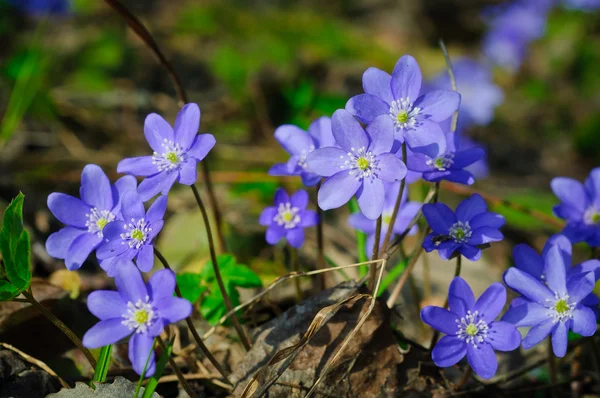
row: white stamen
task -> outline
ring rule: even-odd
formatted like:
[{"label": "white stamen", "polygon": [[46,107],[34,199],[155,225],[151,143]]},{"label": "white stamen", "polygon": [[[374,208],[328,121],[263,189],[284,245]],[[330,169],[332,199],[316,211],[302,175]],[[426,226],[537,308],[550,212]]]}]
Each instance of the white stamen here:
[{"label": "white stamen", "polygon": [[431,158],[426,161],[426,164],[435,168],[440,171],[445,171],[453,165],[454,161],[454,153],[447,153],[437,157],[433,159]]},{"label": "white stamen", "polygon": [[88,229],[88,233],[96,233],[98,237],[103,238],[103,230],[106,225],[111,222],[115,219],[115,215],[107,210],[98,210],[96,207],[92,208],[90,213],[85,215],[87,219],[85,225]]},{"label": "white stamen", "polygon": [[564,322],[568,320],[573,318],[573,311],[577,303],[570,303],[568,294],[559,295],[558,293],[555,293],[555,299],[546,299],[547,314],[553,321],[553,323]]},{"label": "white stamen", "polygon": [[[349,170],[350,175],[355,177],[359,181],[366,178],[373,180],[377,177],[380,170],[378,165],[379,161],[372,152],[367,151],[365,147],[362,147],[357,150],[355,148],[351,148],[351,152],[346,155],[348,159],[339,168]],[[340,159],[344,159],[343,155]]]},{"label": "white stamen", "polygon": [[311,171],[308,166],[306,161],[308,154],[315,150],[314,144],[313,146],[312,144],[308,150],[304,149],[302,151],[300,155],[299,154],[299,159],[297,164],[305,171],[309,172]]},{"label": "white stamen", "polygon": [[593,205],[591,205],[585,210],[583,218],[585,224],[588,225],[600,226],[600,210],[599,210]]},{"label": "white stamen", "polygon": [[459,339],[464,340],[467,344],[471,344],[477,349],[477,344],[481,344],[486,340],[489,328],[487,323],[483,319],[479,319],[480,316],[477,310],[472,314],[471,311],[467,311],[467,314],[459,320],[455,320],[459,329],[456,335]]},{"label": "white stamen", "polygon": [[121,239],[123,240],[122,244],[128,244],[130,248],[140,249],[147,240],[152,228],[148,227],[146,223],[144,217],[136,221],[133,217],[130,222],[125,224],[122,228],[126,231],[120,234]]},{"label": "white stamen", "polygon": [[282,226],[286,229],[290,229],[295,227],[301,222],[301,218],[297,213],[301,210],[297,207],[292,207],[291,202],[285,203],[280,203],[278,207],[278,212],[273,219],[278,225]]},{"label": "white stamen", "polygon": [[158,317],[153,307],[149,302],[149,296],[145,296],[145,302],[140,299],[135,303],[131,302],[127,302],[127,313],[121,315],[124,319],[121,323],[126,326],[131,330],[135,330],[134,333],[146,333],[148,329]]},{"label": "white stamen", "polygon": [[161,145],[163,148],[163,153],[154,152],[152,158],[152,163],[157,166],[158,172],[169,171],[179,168],[181,164],[186,160],[187,154],[183,148],[177,143],[164,139]]},{"label": "white stamen", "polygon": [[472,236],[472,232],[468,221],[464,222],[458,221],[450,227],[449,231],[449,235],[454,241],[458,243],[462,243],[468,240]]},{"label": "white stamen", "polygon": [[416,118],[419,114],[421,110],[419,107],[414,107],[409,97],[406,97],[396,101],[392,101],[391,106],[389,110],[389,114],[394,122],[396,129],[400,129],[411,128],[415,127],[416,123]]}]

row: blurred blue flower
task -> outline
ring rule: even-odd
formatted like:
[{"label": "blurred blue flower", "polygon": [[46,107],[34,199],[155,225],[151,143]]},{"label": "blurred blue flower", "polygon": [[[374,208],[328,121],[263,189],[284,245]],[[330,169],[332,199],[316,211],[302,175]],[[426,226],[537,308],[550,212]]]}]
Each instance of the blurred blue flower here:
[{"label": "blurred blue flower", "polygon": [[301,129],[293,125],[283,125],[277,128],[275,132],[275,138],[280,144],[291,156],[287,163],[275,164],[269,171],[269,175],[280,176],[300,176],[304,185],[309,187],[315,185],[321,180],[321,176],[310,171],[306,159],[308,154],[318,148],[335,146],[335,141],[331,129],[331,119],[327,117],[321,117],[313,122],[308,129],[308,133]]},{"label": "blurred blue flower", "polygon": [[115,278],[115,282],[118,291],[95,291],[88,296],[87,303],[89,311],[101,320],[83,335],[83,345],[88,348],[97,348],[116,343],[129,336],[129,358],[136,373],[141,375],[148,360],[145,376],[149,377],[153,375],[155,371],[154,339],[159,336],[166,326],[186,318],[191,314],[192,306],[189,301],[181,298],[173,297],[175,289],[176,278],[173,272],[169,270],[159,270],[151,276],[149,281],[146,285],[139,271],[133,263],[129,262],[118,269]]},{"label": "blurred blue flower", "polygon": [[504,217],[498,214],[487,211],[487,206],[483,198],[477,193],[459,203],[455,213],[443,203],[423,204],[423,213],[432,231],[423,242],[423,247],[428,253],[436,249],[442,259],[449,260],[456,251],[471,261],[477,261],[481,256],[482,252],[479,246],[502,240],[504,235],[498,230],[506,223]]},{"label": "blurred blue flower", "polygon": [[[423,203],[412,201],[408,201],[408,189],[405,187],[400,207],[394,224],[392,228],[391,241],[398,234],[402,234],[419,211]],[[380,248],[383,243],[386,234],[389,229],[392,215],[399,192],[400,187],[400,183],[385,183],[385,197],[382,215],[382,224],[380,238]],[[350,215],[347,222],[354,228],[368,235],[366,242],[366,254],[368,258],[372,257],[375,238],[376,224],[376,220],[369,219],[363,214],[359,212]],[[419,228],[415,225],[409,230],[408,235],[415,235]]]},{"label": "blurred blue flower", "polygon": [[511,351],[517,349],[521,342],[521,336],[515,326],[507,322],[495,320],[502,310],[506,300],[506,289],[501,283],[492,283],[476,301],[471,289],[464,279],[456,276],[452,281],[449,288],[448,299],[449,310],[440,307],[430,306],[424,307],[421,311],[421,319],[427,324],[446,335],[439,340],[432,351],[432,358],[437,367],[449,367],[455,365],[466,355],[469,364],[476,374],[485,379],[493,377],[497,370],[498,364],[494,350],[501,351]]},{"label": "blurred blue flower", "polygon": [[358,121],[349,113],[345,110],[337,110],[332,117],[332,130],[338,147],[326,147],[317,149],[309,154],[307,158],[308,167],[315,173],[327,178],[318,192],[318,204],[324,210],[340,207],[346,203],[356,194],[360,208],[364,215],[371,219],[375,219],[380,216],[383,210],[384,196],[384,182],[397,182],[404,178],[407,170],[405,165],[395,154],[391,153],[394,141],[393,132],[393,120],[386,115],[379,117],[368,126],[366,132]]},{"label": "blurred blue flower", "polygon": [[51,193],[47,200],[48,207],[54,216],[66,226],[57,232],[50,235],[46,242],[46,249],[49,255],[56,258],[65,260],[66,267],[70,270],[79,269],[90,253],[98,247],[103,240],[103,232],[106,226],[115,220],[122,220],[121,209],[121,198],[126,191],[135,191],[137,183],[134,177],[129,176],[123,177],[111,186],[109,179],[99,166],[90,164],[84,167],[81,178],[80,199],[61,193]]},{"label": "blurred blue flower", "polygon": [[36,16],[41,16],[50,14],[55,15],[62,15],[67,13],[70,8],[69,0],[9,0],[9,4],[11,4],[18,8],[23,12],[29,15]]},{"label": "blurred blue flower", "polygon": [[268,227],[266,234],[266,239],[269,244],[274,245],[280,240],[285,237],[291,246],[297,248],[301,247],[304,242],[304,228],[315,226],[318,222],[318,217],[315,211],[307,209],[309,201],[308,193],[304,190],[300,190],[296,192],[290,197],[283,188],[278,188],[275,194],[274,202],[275,206],[264,209],[260,216],[259,221],[260,224]]},{"label": "blurred blue flower", "polygon": [[146,213],[142,200],[134,190],[123,194],[121,210],[124,220],[117,220],[107,225],[104,231],[105,242],[97,249],[97,258],[102,260],[101,265],[110,277],[114,276],[116,269],[124,263],[128,263],[135,259],[137,267],[143,272],[149,272],[154,266],[154,251],[153,240],[161,230],[164,224],[163,218],[167,207],[167,196],[163,195],[157,198]]},{"label": "blurred blue flower", "polygon": [[420,95],[422,80],[421,70],[413,56],[405,55],[399,59],[391,76],[386,72],[372,67],[366,70],[363,75],[363,88],[365,93],[353,97],[346,103],[346,109],[362,123],[371,124],[381,117],[393,120],[391,131],[399,142],[406,142],[412,151],[423,153],[433,157],[445,151],[445,142],[442,130],[438,123],[447,119],[458,109],[461,100],[459,94],[450,90],[436,90]]},{"label": "blurred blue flower", "polygon": [[594,11],[600,8],[600,0],[563,0],[563,3],[566,8],[584,11]]},{"label": "blurred blue flower", "polygon": [[174,129],[159,115],[154,113],[147,115],[144,126],[144,132],[146,139],[153,150],[153,155],[124,159],[119,162],[117,172],[146,177],[139,185],[138,192],[143,201],[147,201],[159,193],[166,195],[176,181],[185,185],[191,185],[195,183],[197,178],[197,163],[205,158],[216,142],[213,134],[203,134],[197,135],[200,121],[200,110],[197,104],[189,103],[182,108],[177,116]]},{"label": "blurred blue flower", "polygon": [[589,245],[593,247],[600,247],[600,167],[592,170],[590,174],[583,184],[576,180],[564,177],[560,177],[554,178],[551,182],[551,186],[552,190],[561,203],[554,206],[553,210],[555,215],[560,218],[564,219],[567,223],[562,232],[565,235],[574,243],[585,241]]}]

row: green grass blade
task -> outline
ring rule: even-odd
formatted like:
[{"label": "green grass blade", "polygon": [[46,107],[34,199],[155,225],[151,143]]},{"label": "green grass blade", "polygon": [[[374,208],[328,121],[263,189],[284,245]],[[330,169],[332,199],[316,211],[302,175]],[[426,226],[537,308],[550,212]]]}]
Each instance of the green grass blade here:
[{"label": "green grass blade", "polygon": [[167,351],[163,353],[156,366],[156,371],[153,377],[149,381],[145,388],[145,390],[142,398],[151,398],[156,389],[158,385],[158,382],[163,373],[167,363],[172,351],[173,341],[167,343]]},{"label": "green grass blade", "polygon": [[[357,245],[357,252],[358,262],[364,262],[368,261],[366,254],[366,243],[367,235],[361,231],[355,230]],[[349,203],[351,213],[361,212],[360,211],[357,200],[354,197]],[[361,277],[365,276],[368,271],[368,266],[359,266],[359,273]]]},{"label": "green grass blade", "polygon": [[93,378],[93,382],[105,382],[110,364],[111,361],[112,345],[108,345],[103,347],[102,348],[100,354],[98,358],[97,364]]},{"label": "green grass blade", "polygon": [[405,259],[392,268],[386,276],[382,280],[378,294],[378,298],[384,293],[391,283],[395,281],[402,273],[407,265],[408,261],[409,260]]}]

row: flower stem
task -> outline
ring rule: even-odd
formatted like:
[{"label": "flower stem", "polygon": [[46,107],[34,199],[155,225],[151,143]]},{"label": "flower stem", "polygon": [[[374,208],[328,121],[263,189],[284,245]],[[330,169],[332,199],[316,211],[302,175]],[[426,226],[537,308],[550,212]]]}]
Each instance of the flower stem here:
[{"label": "flower stem", "polygon": [[[219,268],[210,224],[207,212],[199,193],[195,186],[196,185],[191,185],[192,190],[201,212],[205,225],[209,245],[209,249],[215,275],[218,285],[226,307],[229,312],[233,309],[231,301],[226,291],[222,277]],[[247,336],[242,327],[236,314],[234,313],[231,318],[233,324],[236,331],[240,338],[243,345],[246,350],[250,349],[251,345]]]},{"label": "flower stem", "polygon": [[[462,255],[460,253],[456,258],[456,265],[455,270],[454,277],[456,277],[460,276],[461,270],[462,259]],[[432,351],[437,341],[439,336],[439,331],[435,329],[430,344],[430,348]],[[447,309],[448,307],[448,297],[446,297],[444,308]]]},{"label": "flower stem", "polygon": [[[290,256],[291,270],[295,272],[300,272],[298,257],[297,249],[290,246],[290,252],[289,250]],[[294,278],[294,283],[296,295],[296,299],[297,303],[302,302],[302,292],[300,284],[300,278]]]},{"label": "flower stem", "polygon": [[454,391],[458,391],[464,387],[466,385],[472,374],[472,369],[468,364],[467,367],[461,378],[454,388]]},{"label": "flower stem", "polygon": [[547,352],[548,358],[549,371],[550,379],[552,384],[557,384],[558,380],[556,361],[553,351],[552,344],[552,340],[553,339],[549,338],[547,339],[548,343],[548,354]]},{"label": "flower stem", "polygon": [[97,364],[95,359],[88,349],[84,347],[80,339],[76,336],[72,330],[68,327],[50,311],[36,300],[31,292],[32,291],[23,291],[22,293],[26,298],[30,304],[31,304],[35,307],[49,320],[69,338],[74,344],[84,355],[90,364],[93,369],[95,369]]},{"label": "flower stem", "polygon": [[[228,373],[224,370],[216,359],[212,354],[204,343],[202,339],[199,335],[196,329],[190,316],[186,318],[186,322],[189,329],[193,336],[196,343],[204,354],[223,377],[227,382],[230,382],[228,378]],[[166,270],[167,269],[172,270],[166,259],[159,250],[155,246],[154,252],[158,259],[160,260]],[[179,288],[176,283],[175,290],[176,294],[179,298],[183,298],[183,297]]]},{"label": "flower stem", "polygon": [[456,277],[460,276],[461,270],[462,259],[462,255],[460,253],[456,258],[456,265],[455,270],[454,277]]},{"label": "flower stem", "polygon": [[[377,219],[376,226],[375,237],[374,241],[373,248],[372,260],[377,260],[379,257],[379,247],[381,234],[382,222],[382,215]],[[377,268],[376,264],[371,264],[369,270],[368,290],[373,291],[377,275]]]},{"label": "flower stem", "polygon": [[[171,366],[183,388],[189,396],[191,398],[197,398],[198,396],[191,387],[181,371],[171,356],[169,356],[168,359],[169,363]],[[168,355],[168,351],[167,347],[164,342],[160,336],[158,336],[157,339],[162,350],[164,355]]]},{"label": "flower stem", "polygon": [[[324,221],[323,219],[324,213],[318,204],[318,201],[315,201],[316,205],[318,218],[318,222],[316,228],[317,252],[317,269],[325,269],[326,265],[324,251],[324,244],[323,231]],[[324,273],[317,276],[317,280],[319,291],[326,289],[326,274]],[[319,192],[321,185],[321,180],[317,185],[316,191]]]},{"label": "flower stem", "polygon": [[[381,251],[385,252],[388,246],[391,239],[392,234],[395,223],[399,210],[404,192],[405,188],[406,180],[405,178],[401,180],[399,192],[398,196],[395,203],[393,211],[383,242]],[[407,155],[407,149],[405,141],[402,145],[402,161],[406,163]]]}]

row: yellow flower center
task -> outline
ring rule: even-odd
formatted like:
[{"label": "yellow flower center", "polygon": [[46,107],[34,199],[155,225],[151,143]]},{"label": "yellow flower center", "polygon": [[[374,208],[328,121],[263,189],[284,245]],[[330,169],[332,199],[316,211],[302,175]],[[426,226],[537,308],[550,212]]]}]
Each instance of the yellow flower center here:
[{"label": "yellow flower center", "polygon": [[472,323],[468,325],[465,330],[465,333],[470,336],[474,336],[478,333],[478,329],[476,325]]},{"label": "yellow flower center", "polygon": [[139,241],[143,240],[144,236],[144,234],[141,230],[137,229],[134,229],[131,234],[132,239]]},{"label": "yellow flower center", "polygon": [[168,161],[174,164],[178,163],[179,159],[176,153],[174,152],[169,152],[165,157]]},{"label": "yellow flower center", "polygon": [[400,110],[397,115],[397,119],[399,123],[404,123],[408,122],[409,118],[409,116],[408,112],[404,110]]},{"label": "yellow flower center", "polygon": [[144,309],[140,309],[136,311],[135,312],[133,318],[139,324],[146,324],[149,318],[149,316],[148,312]]},{"label": "yellow flower center", "polygon": [[562,300],[558,300],[555,304],[555,311],[559,314],[563,314],[567,312],[570,308],[568,304],[565,300],[561,299]]},{"label": "yellow flower center", "polygon": [[363,171],[368,169],[370,165],[369,161],[365,158],[363,157],[361,157],[357,159],[356,163],[359,168]]},{"label": "yellow flower center", "polygon": [[389,215],[384,215],[382,219],[383,223],[386,224],[390,224],[392,216],[388,214]]},{"label": "yellow flower center", "polygon": [[99,230],[102,231],[104,227],[108,224],[109,221],[105,218],[101,218],[96,221],[96,224]]},{"label": "yellow flower center", "polygon": [[600,213],[594,213],[591,217],[592,222],[595,224],[600,224]]},{"label": "yellow flower center", "polygon": [[294,216],[295,215],[290,212],[284,212],[281,216],[284,222],[289,222],[293,220]]}]

